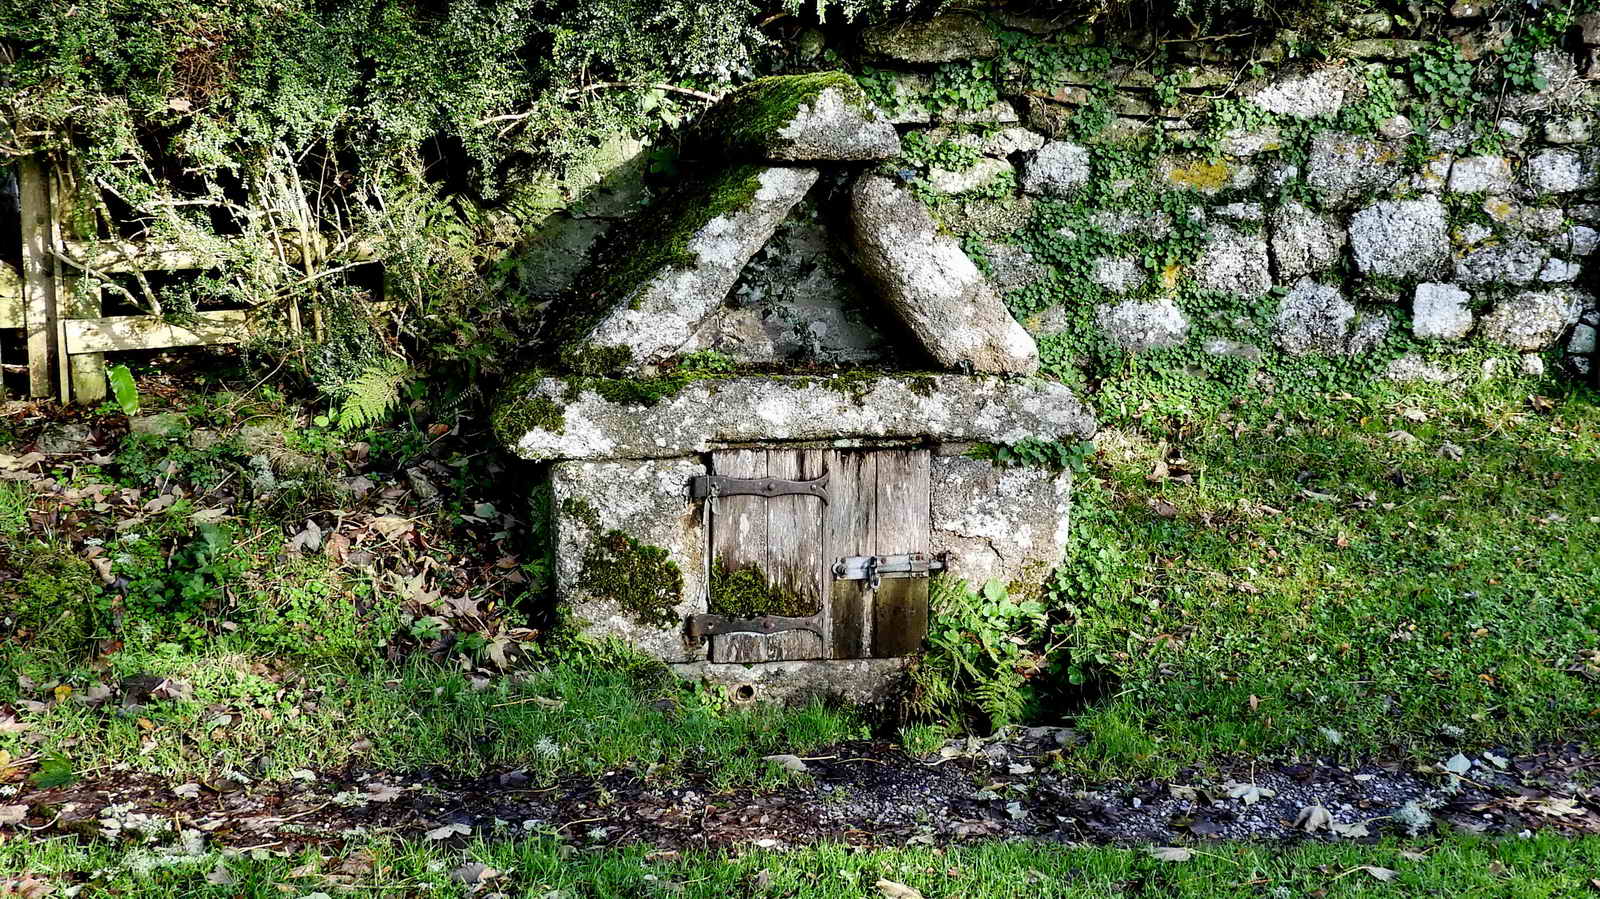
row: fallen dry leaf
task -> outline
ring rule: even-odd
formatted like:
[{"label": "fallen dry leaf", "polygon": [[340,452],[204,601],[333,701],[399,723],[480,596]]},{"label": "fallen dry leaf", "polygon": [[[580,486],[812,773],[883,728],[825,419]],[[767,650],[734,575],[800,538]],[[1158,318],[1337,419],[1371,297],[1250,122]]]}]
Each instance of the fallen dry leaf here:
[{"label": "fallen dry leaf", "polygon": [[885,899],[925,899],[920,891],[901,883],[880,878],[875,885]]},{"label": "fallen dry leaf", "polygon": [[28,805],[5,805],[0,807],[0,826],[13,826],[19,824],[26,819],[29,809]]},{"label": "fallen dry leaf", "polygon": [[437,841],[447,840],[454,836],[471,834],[471,830],[468,826],[460,824],[449,824],[429,831],[424,835],[428,840]]},{"label": "fallen dry leaf", "polygon": [[1152,858],[1166,862],[1185,862],[1191,860],[1194,855],[1191,851],[1182,847],[1150,847],[1146,850]]},{"label": "fallen dry leaf", "polygon": [[1303,808],[1294,823],[1295,827],[1303,829],[1308,833],[1314,833],[1329,826],[1332,822],[1331,814],[1319,804]]},{"label": "fallen dry leaf", "polygon": [[1359,866],[1359,870],[1366,872],[1374,878],[1382,882],[1390,882],[1397,876],[1398,872],[1392,869],[1377,866],[1366,865]]}]

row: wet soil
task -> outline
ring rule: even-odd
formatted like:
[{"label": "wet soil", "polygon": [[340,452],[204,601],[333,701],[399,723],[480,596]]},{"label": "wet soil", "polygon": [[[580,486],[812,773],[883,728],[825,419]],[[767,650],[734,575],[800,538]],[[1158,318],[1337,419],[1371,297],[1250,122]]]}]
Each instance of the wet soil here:
[{"label": "wet soil", "polygon": [[1374,841],[1387,834],[1416,835],[1440,828],[1498,835],[1552,828],[1566,832],[1600,832],[1600,790],[1594,786],[1600,758],[1577,746],[1558,746],[1518,757],[1480,751],[1430,765],[1375,761],[1355,766],[1316,761],[1218,765],[1210,777],[1189,772],[1170,781],[1085,783],[1050,770],[1051,755],[1071,750],[1068,732],[1043,728],[1012,733],[1006,740],[953,742],[931,758],[915,758],[887,743],[851,742],[800,760],[781,759],[799,770],[784,787],[716,789],[702,772],[681,771],[644,777],[628,771],[540,783],[518,770],[465,779],[432,770],[404,775],[373,771],[311,774],[287,782],[172,784],[156,776],[115,773],[67,786],[27,791],[0,804],[25,804],[28,816],[10,830],[161,842],[199,831],[214,845],[242,849],[328,847],[376,834],[459,843],[475,835],[554,834],[579,845],[644,844],[663,850],[798,846],[825,841],[860,846],[951,843],[980,839],[1023,837],[1061,842],[1123,844],[1254,840],[1331,839]]}]

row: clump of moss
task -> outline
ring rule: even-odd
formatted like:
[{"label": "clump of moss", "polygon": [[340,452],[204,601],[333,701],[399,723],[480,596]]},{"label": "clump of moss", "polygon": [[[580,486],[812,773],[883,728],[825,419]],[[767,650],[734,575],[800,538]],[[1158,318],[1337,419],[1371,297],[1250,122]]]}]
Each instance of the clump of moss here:
[{"label": "clump of moss", "polygon": [[30,541],[0,544],[0,552],[10,553],[15,560],[17,577],[0,579],[0,642],[26,648],[36,655],[63,658],[87,652],[92,627],[93,598],[98,592],[94,576],[88,564],[63,545]]},{"label": "clump of moss", "polygon": [[560,404],[540,394],[524,395],[506,399],[498,405],[492,419],[492,428],[497,438],[508,447],[515,446],[518,440],[529,431],[537,429],[559,434],[564,432],[565,425],[564,410]]},{"label": "clump of moss", "polygon": [[589,594],[615,602],[642,624],[667,627],[679,622],[675,607],[682,601],[683,583],[682,572],[664,548],[645,544],[618,530],[610,530],[596,539],[585,556],[581,576],[584,585]]},{"label": "clump of moss", "polygon": [[817,602],[806,598],[795,591],[772,585],[761,570],[755,565],[735,567],[719,564],[713,568],[707,609],[712,613],[739,619],[747,619],[769,615],[789,617],[805,617],[817,613]]},{"label": "clump of moss", "polygon": [[583,499],[575,497],[568,497],[562,501],[560,508],[563,515],[568,518],[573,519],[596,531],[600,529],[600,520],[598,510],[590,503]]},{"label": "clump of moss", "polygon": [[589,376],[602,376],[609,372],[622,370],[633,362],[633,351],[627,346],[606,346],[586,344],[579,344],[564,348],[559,355],[563,368],[578,375]]},{"label": "clump of moss", "polygon": [[846,72],[831,71],[792,75],[769,76],[752,81],[726,96],[702,118],[696,129],[697,140],[708,146],[719,146],[725,152],[740,154],[765,154],[788,142],[777,133],[794,121],[802,105],[813,103],[819,95],[830,89],[836,91],[851,108],[866,113],[870,110],[870,102],[860,84]]}]

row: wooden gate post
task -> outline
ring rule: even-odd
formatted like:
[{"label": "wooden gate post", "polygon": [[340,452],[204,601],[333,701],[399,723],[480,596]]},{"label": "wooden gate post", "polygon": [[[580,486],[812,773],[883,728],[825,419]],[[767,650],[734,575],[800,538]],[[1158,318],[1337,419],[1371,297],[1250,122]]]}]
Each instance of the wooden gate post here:
[{"label": "wooden gate post", "polygon": [[48,181],[44,168],[36,158],[26,157],[19,160],[18,173],[22,231],[22,253],[24,316],[31,397],[40,398],[52,395],[52,374],[56,343],[54,264],[51,257],[52,223]]},{"label": "wooden gate post", "polygon": [[[100,319],[103,314],[100,284],[64,265],[56,266],[57,326],[57,351],[61,364],[60,398],[63,403],[74,402],[87,405],[99,402],[109,394],[103,353],[69,354],[64,323],[68,319]],[[98,237],[92,224],[86,229],[74,213],[78,198],[76,173],[69,163],[54,169],[51,177],[54,234],[54,250],[65,253],[68,241],[84,245]]]}]

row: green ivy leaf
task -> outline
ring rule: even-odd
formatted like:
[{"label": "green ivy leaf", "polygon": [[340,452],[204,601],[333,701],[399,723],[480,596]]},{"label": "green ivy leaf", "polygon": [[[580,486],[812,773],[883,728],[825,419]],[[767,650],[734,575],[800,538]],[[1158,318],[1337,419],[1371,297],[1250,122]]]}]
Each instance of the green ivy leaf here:
[{"label": "green ivy leaf", "polygon": [[126,365],[119,364],[108,370],[109,383],[118,405],[124,414],[131,416],[138,413],[140,409],[140,401],[138,391],[132,373]]}]

